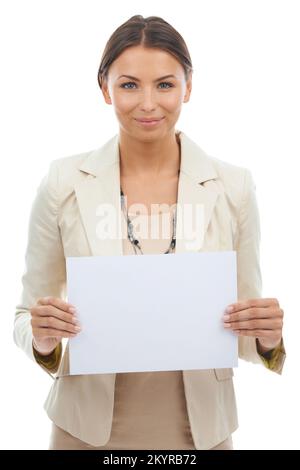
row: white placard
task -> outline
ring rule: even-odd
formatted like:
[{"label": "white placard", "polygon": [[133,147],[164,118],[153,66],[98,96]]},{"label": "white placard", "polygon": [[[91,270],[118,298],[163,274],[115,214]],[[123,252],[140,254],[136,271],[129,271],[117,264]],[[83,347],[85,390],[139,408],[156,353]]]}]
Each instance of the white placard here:
[{"label": "white placard", "polygon": [[67,257],[68,301],[76,306],[82,330],[75,338],[70,339],[69,349],[70,355],[70,374],[91,374],[146,371],[203,369],[236,367],[238,360],[238,345],[237,336],[223,327],[222,316],[227,305],[237,301],[236,251],[220,251],[171,254],[77,257]]}]

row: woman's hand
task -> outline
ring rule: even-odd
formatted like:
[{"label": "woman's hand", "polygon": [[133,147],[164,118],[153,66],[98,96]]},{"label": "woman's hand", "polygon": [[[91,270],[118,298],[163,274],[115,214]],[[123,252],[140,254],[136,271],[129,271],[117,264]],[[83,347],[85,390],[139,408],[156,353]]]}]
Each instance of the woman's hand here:
[{"label": "woman's hand", "polygon": [[229,328],[239,335],[256,337],[258,339],[260,352],[264,353],[276,347],[280,343],[282,336],[283,318],[284,312],[280,307],[278,300],[274,298],[260,298],[258,299],[252,299],[238,302],[227,307],[226,312],[223,318],[225,328]]},{"label": "woman's hand", "polygon": [[34,348],[41,354],[46,355],[51,353],[61,341],[63,337],[74,337],[81,329],[78,321],[75,315],[76,311],[74,306],[58,298],[50,297],[39,298],[36,305],[30,309]]}]

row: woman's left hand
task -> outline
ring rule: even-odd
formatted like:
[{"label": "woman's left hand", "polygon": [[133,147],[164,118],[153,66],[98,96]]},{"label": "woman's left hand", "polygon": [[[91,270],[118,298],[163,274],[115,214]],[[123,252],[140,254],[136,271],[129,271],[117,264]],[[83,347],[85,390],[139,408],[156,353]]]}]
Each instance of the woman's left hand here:
[{"label": "woman's left hand", "polygon": [[278,300],[274,298],[260,298],[242,301],[232,304],[227,307],[223,319],[225,328],[229,328],[239,335],[255,337],[258,339],[261,351],[263,353],[274,348],[280,343],[282,336],[283,318],[284,312],[280,307]]}]

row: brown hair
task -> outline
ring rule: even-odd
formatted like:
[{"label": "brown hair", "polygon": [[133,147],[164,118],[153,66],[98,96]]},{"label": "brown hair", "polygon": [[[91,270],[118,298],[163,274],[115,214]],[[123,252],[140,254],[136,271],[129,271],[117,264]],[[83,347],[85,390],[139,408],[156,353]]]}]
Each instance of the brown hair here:
[{"label": "brown hair", "polygon": [[117,28],[110,37],[105,47],[101,60],[98,72],[98,82],[101,89],[103,80],[107,78],[110,65],[128,47],[141,45],[147,48],[157,48],[170,53],[180,62],[184,70],[186,81],[193,70],[190,54],[183,38],[171,25],[161,18],[156,16],[150,16],[146,18],[140,15],[135,15]]}]

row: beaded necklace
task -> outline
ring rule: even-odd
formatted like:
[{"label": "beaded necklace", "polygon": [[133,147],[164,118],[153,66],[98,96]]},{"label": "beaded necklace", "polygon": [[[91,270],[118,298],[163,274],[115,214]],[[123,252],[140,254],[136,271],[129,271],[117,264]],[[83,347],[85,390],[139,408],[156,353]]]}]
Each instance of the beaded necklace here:
[{"label": "beaded necklace", "polygon": [[[140,242],[135,236],[133,230],[133,225],[131,219],[129,218],[128,211],[125,204],[125,197],[121,187],[120,193],[121,201],[121,207],[125,217],[127,224],[127,236],[134,249],[135,254],[138,254],[137,249],[138,249],[140,254],[144,254],[141,247]],[[176,224],[177,212],[176,209],[173,213],[172,221],[172,225],[173,229],[172,232],[172,236],[170,244],[167,250],[162,254],[168,254],[175,250],[176,242]]]}]

